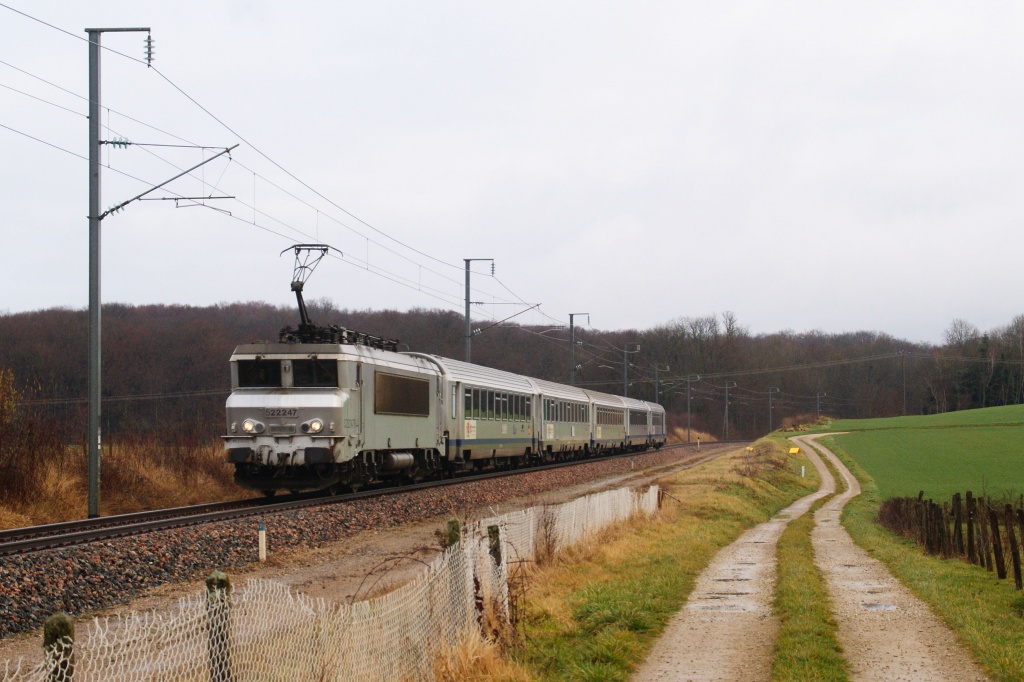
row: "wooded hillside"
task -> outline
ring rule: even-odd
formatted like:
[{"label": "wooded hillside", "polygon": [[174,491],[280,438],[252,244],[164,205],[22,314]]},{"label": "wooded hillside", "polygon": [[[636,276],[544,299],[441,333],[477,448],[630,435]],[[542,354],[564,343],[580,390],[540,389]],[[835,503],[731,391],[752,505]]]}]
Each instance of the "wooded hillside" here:
[{"label": "wooded hillside", "polygon": [[[902,413],[905,369],[907,413],[918,414],[1024,402],[1024,315],[986,334],[961,319],[950,324],[943,346],[915,344],[875,332],[750,334],[731,313],[676,320],[649,330],[598,331],[586,327],[577,329],[577,384],[620,395],[623,391],[624,344],[641,352],[628,354],[629,395],[655,401],[655,366],[661,403],[676,416],[686,412],[686,376],[691,376],[692,426],[721,436],[725,430],[725,385],[729,386],[729,432],[731,437],[760,435],[769,429],[769,390],[773,388],[773,427],[796,415],[821,413],[843,417],[895,416]],[[223,403],[229,388],[228,357],[236,344],[276,338],[280,327],[298,322],[295,310],[256,302],[206,307],[105,305],[104,309],[104,434],[188,432],[196,436],[222,434]],[[67,440],[81,440],[85,427],[85,398],[87,390],[87,316],[84,310],[55,309],[0,316],[0,368],[10,369],[33,409],[42,411]],[[339,311],[326,300],[309,305],[313,320],[401,340],[403,349],[463,358],[463,318],[458,313],[435,310],[391,311]],[[492,327],[473,339],[473,362],[567,384],[569,371],[568,329],[510,326]]]}]

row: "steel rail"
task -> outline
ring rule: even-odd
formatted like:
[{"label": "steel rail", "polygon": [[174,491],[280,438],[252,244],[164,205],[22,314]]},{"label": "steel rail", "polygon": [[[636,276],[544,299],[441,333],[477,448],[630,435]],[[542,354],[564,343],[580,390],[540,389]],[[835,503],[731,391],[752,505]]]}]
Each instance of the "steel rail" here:
[{"label": "steel rail", "polygon": [[[239,519],[251,516],[354,501],[376,497],[385,497],[408,492],[536,472],[646,454],[653,454],[657,449],[638,452],[619,453],[580,460],[573,460],[545,465],[493,471],[481,474],[366,490],[340,495],[293,495],[283,499],[256,498],[151,511],[14,529],[0,533],[0,557],[41,551],[163,530],[197,525],[210,522]],[[679,449],[696,447],[694,442],[668,445],[663,449]],[[749,441],[717,441],[712,443],[704,443],[705,447],[751,442]]]}]

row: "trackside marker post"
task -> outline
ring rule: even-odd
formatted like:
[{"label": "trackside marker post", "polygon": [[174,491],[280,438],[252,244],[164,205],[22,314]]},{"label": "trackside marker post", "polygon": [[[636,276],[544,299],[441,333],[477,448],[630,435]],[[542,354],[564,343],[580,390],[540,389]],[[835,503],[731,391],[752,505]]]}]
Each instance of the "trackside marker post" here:
[{"label": "trackside marker post", "polygon": [[266,529],[265,522],[260,521],[258,527],[258,548],[259,562],[265,562],[267,557],[266,544]]}]

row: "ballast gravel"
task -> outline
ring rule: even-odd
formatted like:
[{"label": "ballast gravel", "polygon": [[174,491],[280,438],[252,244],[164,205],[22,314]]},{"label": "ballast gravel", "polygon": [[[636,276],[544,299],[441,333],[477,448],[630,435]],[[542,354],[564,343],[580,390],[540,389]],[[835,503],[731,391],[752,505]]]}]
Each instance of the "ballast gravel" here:
[{"label": "ballast gravel", "polygon": [[461,515],[487,506],[640,469],[696,458],[691,448],[665,450],[506,477],[416,491],[398,492],[384,496],[161,531],[72,547],[0,558],[0,638],[39,627],[49,615],[62,611],[76,617],[131,600],[156,586],[193,580],[215,569],[232,570],[257,561],[256,527],[260,520],[266,523],[269,550],[273,552],[312,548],[363,531],[431,519],[445,515]]}]

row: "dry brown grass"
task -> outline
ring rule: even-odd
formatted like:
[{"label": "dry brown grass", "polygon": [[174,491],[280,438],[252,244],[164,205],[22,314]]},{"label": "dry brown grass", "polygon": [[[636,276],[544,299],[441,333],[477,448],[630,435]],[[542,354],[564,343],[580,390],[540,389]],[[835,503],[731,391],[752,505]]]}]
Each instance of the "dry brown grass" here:
[{"label": "dry brown grass", "polygon": [[781,430],[786,432],[815,430],[814,429],[826,426],[835,418],[825,415],[819,415],[808,413],[804,413],[784,418],[782,422]]},{"label": "dry brown grass", "polygon": [[[241,498],[248,494],[233,484],[231,466],[225,461],[221,444],[215,441],[192,444],[184,442],[164,444],[151,439],[106,443],[101,462],[101,514],[107,515]],[[25,498],[4,495],[0,507],[0,529],[83,518],[87,512],[87,461],[80,446],[62,447],[60,454],[36,460],[32,494]]]},{"label": "dry brown grass", "polygon": [[[667,432],[667,439],[670,444],[687,443],[687,431],[685,425],[681,426],[670,427]],[[699,440],[702,443],[718,442],[718,438],[709,433],[690,428],[690,442],[695,443]]]},{"label": "dry brown grass", "polygon": [[494,640],[483,637],[475,628],[462,633],[457,644],[453,647],[443,645],[434,660],[434,672],[437,682],[528,682],[533,678],[516,663],[505,657],[502,646]]}]

